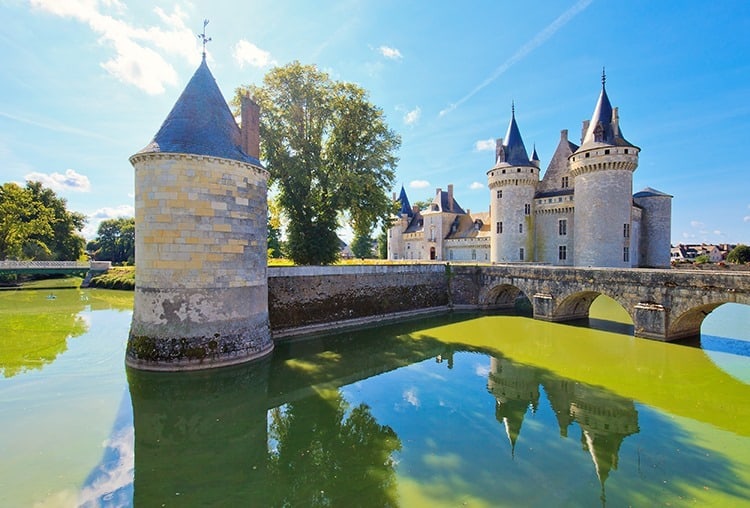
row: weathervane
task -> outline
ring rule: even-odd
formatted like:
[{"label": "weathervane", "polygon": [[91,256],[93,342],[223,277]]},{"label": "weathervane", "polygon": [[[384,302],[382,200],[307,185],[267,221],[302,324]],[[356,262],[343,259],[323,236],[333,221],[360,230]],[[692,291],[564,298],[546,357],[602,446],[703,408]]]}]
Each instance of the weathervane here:
[{"label": "weathervane", "polygon": [[604,89],[606,78],[605,68],[603,65],[602,72],[602,85]]},{"label": "weathervane", "polygon": [[206,37],[206,32],[205,34],[207,24],[209,23],[209,19],[204,19],[203,24],[203,31],[202,33],[197,35],[198,39],[202,40],[203,50],[202,56],[205,61],[206,53],[206,44],[212,40],[212,38],[208,37]]}]

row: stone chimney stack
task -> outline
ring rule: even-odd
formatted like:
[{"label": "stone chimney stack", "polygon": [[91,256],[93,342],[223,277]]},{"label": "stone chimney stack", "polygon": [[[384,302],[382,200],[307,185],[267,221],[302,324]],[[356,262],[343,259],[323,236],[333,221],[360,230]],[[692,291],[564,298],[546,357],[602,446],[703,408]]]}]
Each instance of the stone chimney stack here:
[{"label": "stone chimney stack", "polygon": [[617,137],[619,136],[619,114],[618,107],[614,107],[613,110],[612,120],[613,132],[614,136]]},{"label": "stone chimney stack", "polygon": [[241,95],[241,114],[242,124],[241,128],[242,136],[242,147],[244,152],[248,155],[257,159],[261,158],[259,145],[260,141],[259,132],[259,120],[260,108],[249,96]]},{"label": "stone chimney stack", "polygon": [[454,212],[454,208],[453,201],[454,203],[453,196],[453,184],[449,184],[448,187],[448,207],[450,212]]},{"label": "stone chimney stack", "polygon": [[567,142],[568,140],[568,129],[562,129],[561,132],[561,141],[563,141]]}]

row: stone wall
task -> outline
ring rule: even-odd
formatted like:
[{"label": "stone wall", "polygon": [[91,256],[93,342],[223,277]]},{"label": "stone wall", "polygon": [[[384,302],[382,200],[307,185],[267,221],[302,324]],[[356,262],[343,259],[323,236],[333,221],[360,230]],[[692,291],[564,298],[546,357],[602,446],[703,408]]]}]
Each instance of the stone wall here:
[{"label": "stone wall", "polygon": [[269,316],[274,338],[328,331],[345,326],[355,326],[447,309],[449,304],[448,278],[445,264],[421,264],[414,265],[333,266],[327,267],[277,267],[268,269],[268,284]]}]

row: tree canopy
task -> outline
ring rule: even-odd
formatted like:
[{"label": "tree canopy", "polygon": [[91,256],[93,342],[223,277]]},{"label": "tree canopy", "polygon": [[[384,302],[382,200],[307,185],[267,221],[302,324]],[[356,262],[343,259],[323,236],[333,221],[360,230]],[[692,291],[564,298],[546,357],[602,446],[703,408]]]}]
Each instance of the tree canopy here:
[{"label": "tree canopy", "polygon": [[133,264],[134,260],[135,246],[135,219],[131,217],[127,218],[117,218],[105,220],[101,222],[98,228],[96,238],[87,245],[87,249],[93,254],[96,259],[113,261],[111,262],[117,264],[124,263]]},{"label": "tree canopy", "polygon": [[86,222],[85,215],[67,210],[67,201],[57,196],[53,190],[44,187],[40,182],[27,182],[24,188],[12,182],[0,185],[0,259],[39,260],[78,260],[84,252],[85,239],[79,234]]},{"label": "tree canopy", "polygon": [[727,254],[727,262],[741,264],[750,262],[750,246],[739,244]]},{"label": "tree canopy", "polygon": [[241,94],[250,94],[261,108],[260,121],[261,156],[270,174],[270,183],[278,188],[278,203],[288,219],[286,252],[297,264],[328,264],[337,260],[340,244],[336,233],[339,218],[344,214],[350,218],[354,232],[367,237],[378,222],[387,218],[391,210],[391,201],[387,191],[392,187],[397,159],[395,153],[400,145],[400,137],[387,126],[382,110],[370,103],[367,92],[355,84],[335,81],[314,66],[294,62],[285,66],[274,68],[266,74],[262,86],[239,87],[233,103],[238,107]]}]

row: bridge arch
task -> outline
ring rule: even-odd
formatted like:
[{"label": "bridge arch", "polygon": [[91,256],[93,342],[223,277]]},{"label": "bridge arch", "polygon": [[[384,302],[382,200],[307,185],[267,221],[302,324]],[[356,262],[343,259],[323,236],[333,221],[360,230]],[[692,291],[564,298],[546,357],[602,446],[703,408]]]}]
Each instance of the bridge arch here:
[{"label": "bridge arch", "polygon": [[621,306],[627,313],[632,321],[633,319],[633,303],[615,294],[610,294],[595,290],[585,289],[567,294],[559,299],[557,305],[553,307],[552,316],[552,320],[557,321],[564,321],[588,318],[591,305],[599,296],[603,296],[612,300]]},{"label": "bridge arch", "polygon": [[684,338],[688,337],[699,336],[701,332],[701,326],[704,320],[713,310],[726,303],[737,303],[746,305],[750,305],[750,297],[746,295],[729,295],[722,297],[710,298],[700,304],[683,308],[679,305],[674,307],[672,317],[669,324],[667,332],[669,337],[674,338]]},{"label": "bridge arch", "polygon": [[[531,296],[533,296],[533,292],[529,293],[529,288],[524,288],[509,282],[498,282],[494,285],[490,286],[481,293],[480,298],[480,307],[487,309],[516,309],[520,306],[521,311],[526,305],[531,306]],[[529,303],[523,304],[520,300],[525,300]]]}]

